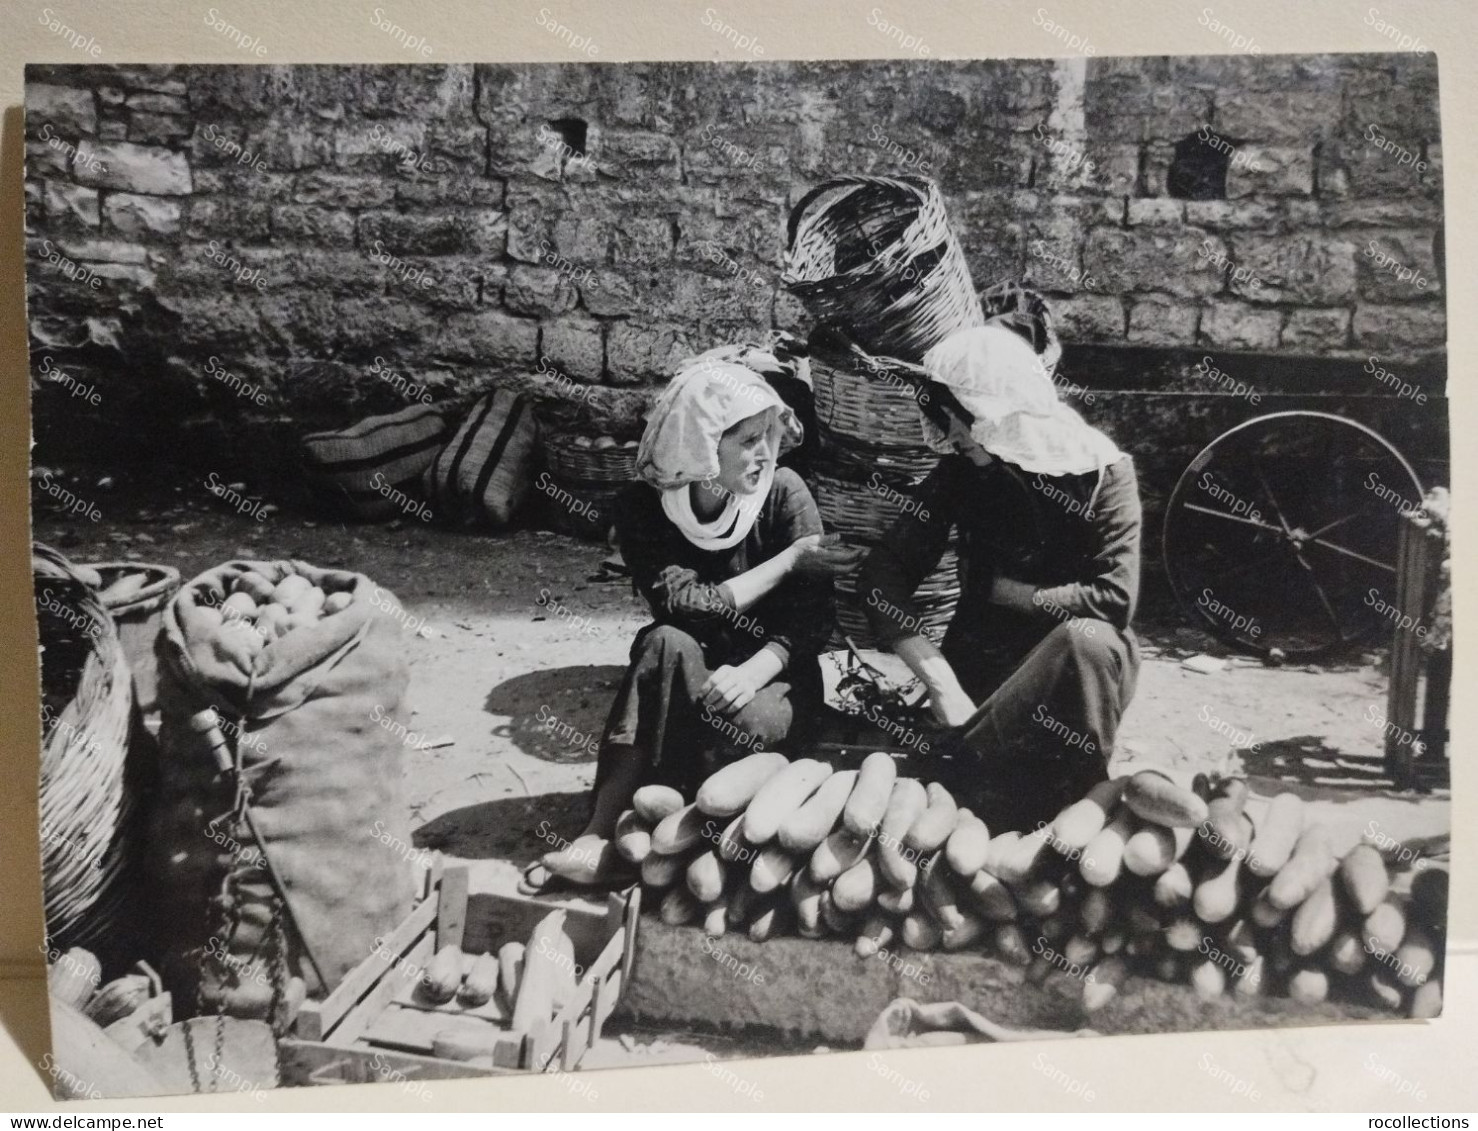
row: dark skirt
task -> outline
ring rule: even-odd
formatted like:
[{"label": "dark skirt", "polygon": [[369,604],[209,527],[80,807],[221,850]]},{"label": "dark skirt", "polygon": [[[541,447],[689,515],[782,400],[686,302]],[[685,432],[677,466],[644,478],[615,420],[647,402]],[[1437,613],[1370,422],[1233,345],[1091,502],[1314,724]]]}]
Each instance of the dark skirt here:
[{"label": "dark skirt", "polygon": [[788,671],[758,691],[753,699],[738,711],[727,716],[698,703],[698,692],[716,668],[745,658],[710,657],[696,638],[675,626],[654,624],[642,629],[632,645],[630,663],[607,720],[597,764],[595,789],[599,791],[616,758],[631,757],[633,748],[647,759],[644,783],[668,784],[690,798],[704,778],[721,764],[763,750],[789,751],[808,733],[823,700],[819,662],[814,656],[793,656]]}]

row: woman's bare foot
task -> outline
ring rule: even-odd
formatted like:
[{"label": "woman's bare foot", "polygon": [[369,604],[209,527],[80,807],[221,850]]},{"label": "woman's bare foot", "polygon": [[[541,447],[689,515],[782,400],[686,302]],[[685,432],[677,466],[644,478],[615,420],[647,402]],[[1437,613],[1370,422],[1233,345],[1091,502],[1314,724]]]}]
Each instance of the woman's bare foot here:
[{"label": "woman's bare foot", "polygon": [[564,848],[546,854],[526,869],[518,888],[526,894],[534,894],[556,883],[578,887],[606,885],[630,878],[631,868],[618,856],[610,839],[590,834],[582,834]]}]

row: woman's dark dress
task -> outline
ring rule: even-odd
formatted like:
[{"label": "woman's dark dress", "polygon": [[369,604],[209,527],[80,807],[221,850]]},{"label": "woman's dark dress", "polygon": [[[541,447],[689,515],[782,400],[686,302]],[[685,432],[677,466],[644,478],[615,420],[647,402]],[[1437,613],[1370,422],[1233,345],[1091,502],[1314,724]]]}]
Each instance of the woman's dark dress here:
[{"label": "woman's dark dress", "polygon": [[[634,590],[646,600],[656,621],[640,630],[631,648],[631,661],[607,721],[597,769],[597,790],[614,759],[639,749],[650,761],[646,780],[694,789],[713,765],[727,758],[794,742],[816,715],[823,697],[819,655],[832,629],[834,611],[831,579],[790,575],[744,613],[737,612],[727,581],[781,552],[801,537],[823,533],[819,513],[806,486],[794,471],[779,467],[755,525],[743,541],[726,550],[706,551],[692,544],[663,513],[660,491],[644,482],[631,485],[617,500],[615,520],[621,551],[631,571]],[[697,693],[714,669],[744,662],[763,646],[781,659],[781,673],[745,707],[729,717],[697,704]]]},{"label": "woman's dark dress", "polygon": [[[991,807],[1013,827],[1031,827],[1104,777],[1120,719],[1133,694],[1139,663],[1139,646],[1130,626],[1138,595],[1141,509],[1133,461],[1120,459],[1099,473],[1053,476],[1031,474],[998,460],[982,468],[960,454],[944,457],[914,493],[916,512],[904,514],[865,561],[859,583],[874,631],[885,646],[918,630],[912,594],[942,556],[952,528],[957,532],[962,593],[941,649],[978,710],[952,735],[954,748],[966,753],[957,786],[979,809]],[[994,579],[1001,575],[1036,586],[1035,609],[1029,614],[989,602]]]}]

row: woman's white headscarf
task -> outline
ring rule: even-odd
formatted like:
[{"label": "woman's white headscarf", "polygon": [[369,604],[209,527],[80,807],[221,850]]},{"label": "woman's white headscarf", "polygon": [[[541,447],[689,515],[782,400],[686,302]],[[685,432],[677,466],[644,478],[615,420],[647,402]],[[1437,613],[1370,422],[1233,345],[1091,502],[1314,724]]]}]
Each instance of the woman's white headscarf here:
[{"label": "woman's white headscarf", "polygon": [[[751,530],[774,481],[775,458],[802,439],[802,429],[797,417],[765,380],[745,366],[715,357],[713,352],[687,361],[660,396],[648,418],[637,456],[637,475],[661,491],[664,513],[694,545],[706,550],[726,549],[742,541]],[[725,431],[747,418],[774,409],[770,443],[773,457],[757,490],[743,501],[729,493],[718,516],[710,522],[700,521],[692,509],[690,487],[695,483],[713,483],[719,472],[718,444]]]},{"label": "woman's white headscarf", "polygon": [[[1125,456],[1107,436],[1084,421],[1078,413],[1060,401],[1052,378],[1028,342],[1004,326],[989,324],[956,332],[929,350],[922,361],[932,380],[944,384],[975,418],[970,430],[973,438],[989,453],[1028,472],[1052,476],[1099,471]],[[953,450],[948,437],[931,419],[923,416],[924,434],[931,447],[943,453]]]}]

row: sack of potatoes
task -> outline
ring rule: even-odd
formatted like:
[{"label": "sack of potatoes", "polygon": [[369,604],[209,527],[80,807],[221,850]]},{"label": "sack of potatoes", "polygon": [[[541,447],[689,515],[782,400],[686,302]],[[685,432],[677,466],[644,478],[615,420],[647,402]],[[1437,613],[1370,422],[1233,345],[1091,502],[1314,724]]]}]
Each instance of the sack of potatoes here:
[{"label": "sack of potatoes", "polygon": [[353,584],[354,574],[324,573],[321,586],[307,576],[290,572],[277,581],[258,569],[248,568],[226,576],[198,594],[184,626],[192,636],[203,635],[214,636],[218,652],[238,660],[251,660],[274,641],[297,629],[315,624],[350,607],[356,596],[347,586]]}]

